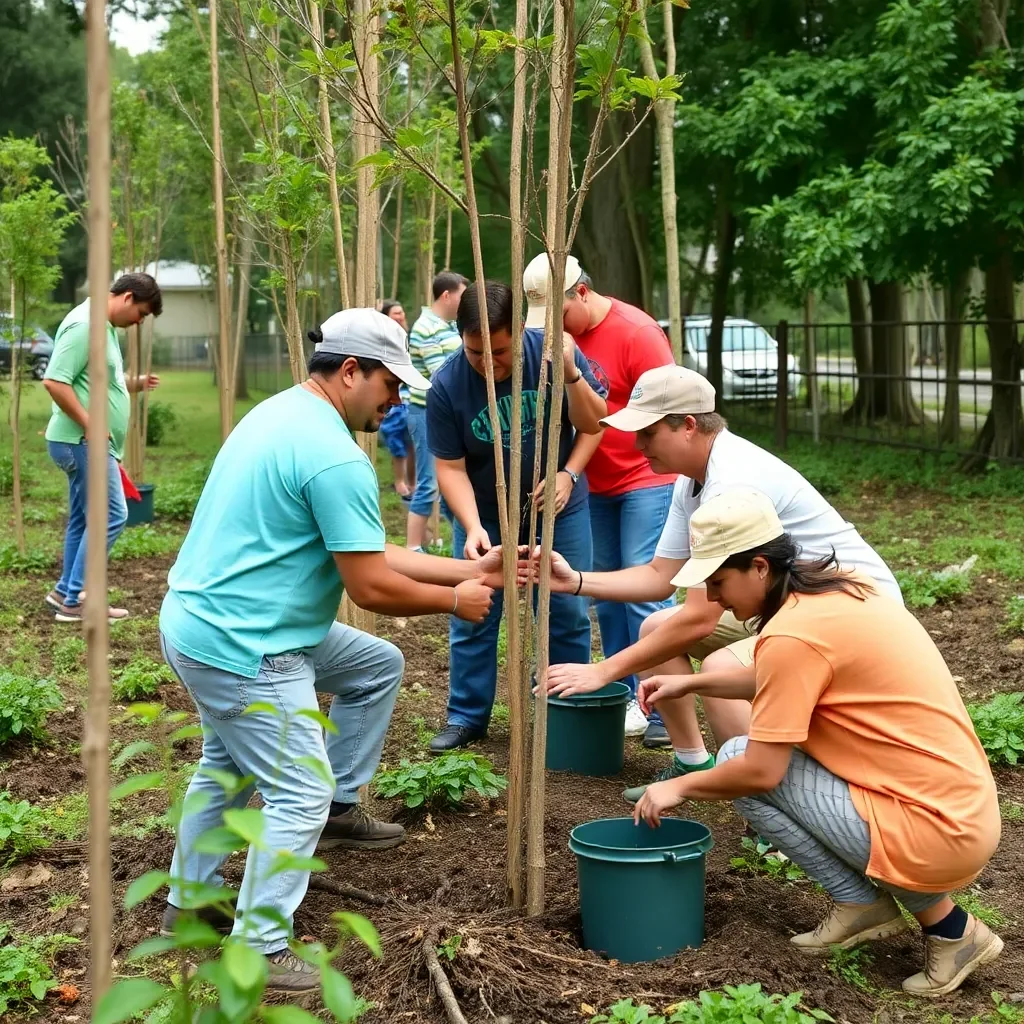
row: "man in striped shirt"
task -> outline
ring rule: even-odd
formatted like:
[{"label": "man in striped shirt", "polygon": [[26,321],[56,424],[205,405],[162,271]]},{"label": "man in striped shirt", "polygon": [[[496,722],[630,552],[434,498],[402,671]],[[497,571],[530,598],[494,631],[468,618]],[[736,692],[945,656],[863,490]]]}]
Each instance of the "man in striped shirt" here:
[{"label": "man in striped shirt", "polygon": [[[429,307],[425,306],[412,328],[409,338],[409,352],[414,367],[428,380],[452,353],[460,349],[463,343],[454,323],[461,297],[469,282],[464,276],[449,271],[442,271],[432,281],[433,302]],[[409,506],[406,535],[408,548],[421,552],[425,545],[427,526],[438,492],[434,460],[427,443],[426,392],[408,388],[403,396],[408,402],[408,431],[415,449],[416,484]]]}]

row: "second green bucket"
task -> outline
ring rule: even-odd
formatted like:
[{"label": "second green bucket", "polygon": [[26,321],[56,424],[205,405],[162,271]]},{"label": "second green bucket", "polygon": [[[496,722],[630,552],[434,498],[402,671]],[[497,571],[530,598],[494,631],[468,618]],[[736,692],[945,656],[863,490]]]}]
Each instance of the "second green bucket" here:
[{"label": "second green bucket", "polygon": [[630,693],[628,685],[622,682],[612,682],[599,690],[569,697],[548,697],[546,767],[552,771],[566,771],[589,776],[617,775],[623,768],[625,716]]}]

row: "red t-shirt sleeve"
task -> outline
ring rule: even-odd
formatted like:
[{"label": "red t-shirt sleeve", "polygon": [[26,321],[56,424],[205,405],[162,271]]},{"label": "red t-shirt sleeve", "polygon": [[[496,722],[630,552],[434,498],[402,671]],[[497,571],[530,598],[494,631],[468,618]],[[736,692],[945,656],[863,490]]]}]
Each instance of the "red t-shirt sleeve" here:
[{"label": "red t-shirt sleeve", "polygon": [[669,341],[660,327],[655,323],[638,327],[627,349],[631,356],[629,370],[631,379],[635,382],[643,373],[651,369],[674,363],[674,359]]}]

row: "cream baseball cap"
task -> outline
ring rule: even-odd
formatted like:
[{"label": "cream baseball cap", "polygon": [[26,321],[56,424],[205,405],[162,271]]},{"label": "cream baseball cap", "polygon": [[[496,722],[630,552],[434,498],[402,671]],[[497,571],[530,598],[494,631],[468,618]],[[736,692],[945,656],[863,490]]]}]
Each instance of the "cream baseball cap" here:
[{"label": "cream baseball cap", "polygon": [[[550,266],[547,252],[542,252],[529,263],[523,274],[523,287],[527,297],[528,305],[527,315],[524,326],[528,328],[545,328],[546,310],[550,280]],[[583,275],[583,268],[575,257],[569,255],[566,259],[564,283],[564,291],[568,291],[578,283]]]},{"label": "cream baseball cap", "polygon": [[641,375],[633,389],[628,404],[617,412],[601,420],[602,425],[625,431],[639,431],[659,421],[667,415],[693,415],[715,411],[715,389],[703,375],[684,367],[670,364],[649,370]]},{"label": "cream baseball cap", "polygon": [[772,501],[764,493],[754,489],[732,488],[710,499],[692,514],[689,525],[691,554],[679,572],[671,581],[674,586],[687,588],[701,585],[732,555],[747,551],[781,537],[785,532]]}]

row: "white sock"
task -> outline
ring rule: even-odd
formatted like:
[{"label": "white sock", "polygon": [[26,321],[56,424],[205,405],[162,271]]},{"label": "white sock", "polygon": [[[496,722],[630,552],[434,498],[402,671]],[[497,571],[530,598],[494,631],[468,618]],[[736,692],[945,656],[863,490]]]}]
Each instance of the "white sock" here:
[{"label": "white sock", "polygon": [[675,757],[683,764],[688,765],[698,765],[707,761],[710,756],[704,746],[697,748],[674,748]]}]

